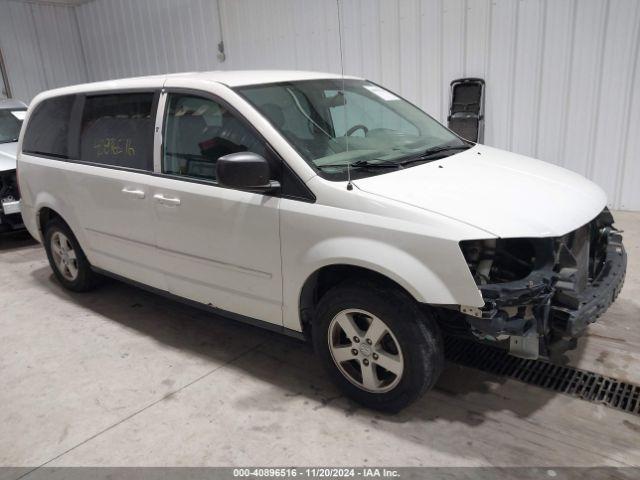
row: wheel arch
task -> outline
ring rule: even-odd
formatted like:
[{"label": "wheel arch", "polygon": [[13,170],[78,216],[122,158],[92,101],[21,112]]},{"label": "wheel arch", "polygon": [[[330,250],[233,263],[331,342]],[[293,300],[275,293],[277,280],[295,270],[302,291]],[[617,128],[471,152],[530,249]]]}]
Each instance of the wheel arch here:
[{"label": "wheel arch", "polygon": [[86,252],[86,242],[78,225],[73,215],[67,213],[66,209],[52,198],[42,198],[35,209],[35,218],[41,243],[43,243],[46,224],[55,218],[59,219],[67,225],[76,238],[82,249]]},{"label": "wheel arch", "polygon": [[346,276],[351,278],[361,275],[367,278],[393,285],[401,289],[417,302],[425,304],[459,304],[461,299],[473,302],[478,294],[475,285],[466,289],[451,283],[451,278],[444,278],[438,273],[443,267],[442,255],[447,256],[453,248],[443,250],[443,254],[435,259],[440,269],[433,269],[426,263],[427,259],[434,259],[433,255],[426,255],[422,258],[417,258],[410,250],[376,239],[353,237],[334,237],[317,243],[298,257],[286,258],[283,265],[284,271],[295,272],[284,283],[284,297],[285,301],[284,326],[299,331],[305,331],[312,313],[309,309],[319,297],[317,287],[326,277],[340,280]]},{"label": "wheel arch", "polygon": [[310,336],[311,326],[316,306],[322,297],[331,287],[347,281],[360,280],[373,282],[379,285],[397,289],[416,301],[416,296],[400,282],[389,275],[368,267],[346,263],[335,263],[322,266],[308,276],[300,291],[298,306],[299,316],[304,336]]},{"label": "wheel arch", "polygon": [[39,209],[37,213],[37,220],[38,230],[41,238],[45,238],[44,237],[45,226],[53,219],[58,218],[68,224],[57,211],[50,207],[44,206]]}]

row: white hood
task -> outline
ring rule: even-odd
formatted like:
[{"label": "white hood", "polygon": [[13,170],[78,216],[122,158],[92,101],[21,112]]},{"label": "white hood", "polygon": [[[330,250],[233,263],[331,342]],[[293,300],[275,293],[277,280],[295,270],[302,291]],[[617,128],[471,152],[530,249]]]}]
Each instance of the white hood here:
[{"label": "white hood", "polygon": [[565,169],[542,161],[480,145],[447,158],[386,174],[355,180],[354,184],[361,190],[447,216],[482,229],[500,237],[534,237],[561,236],[581,226],[595,218],[606,205],[606,196],[602,189],[592,182],[577,174]]},{"label": "white hood", "polygon": [[10,143],[0,143],[0,172],[10,170],[16,169],[17,142]]}]

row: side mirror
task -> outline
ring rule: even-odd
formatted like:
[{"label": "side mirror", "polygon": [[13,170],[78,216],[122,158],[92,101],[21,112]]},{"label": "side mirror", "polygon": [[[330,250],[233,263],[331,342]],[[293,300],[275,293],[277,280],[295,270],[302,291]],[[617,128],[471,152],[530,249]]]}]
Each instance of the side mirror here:
[{"label": "side mirror", "polygon": [[216,174],[218,183],[223,186],[233,188],[263,192],[271,191],[280,187],[279,183],[275,181],[270,181],[270,168],[266,159],[260,155],[252,152],[237,152],[220,157],[217,161],[216,166]]}]

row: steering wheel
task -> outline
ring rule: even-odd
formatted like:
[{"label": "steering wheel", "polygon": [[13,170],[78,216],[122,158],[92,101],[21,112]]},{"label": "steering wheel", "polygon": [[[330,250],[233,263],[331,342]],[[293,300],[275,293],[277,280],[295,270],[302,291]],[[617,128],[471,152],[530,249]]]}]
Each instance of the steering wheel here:
[{"label": "steering wheel", "polygon": [[357,131],[357,130],[362,129],[365,135],[365,137],[369,130],[365,125],[361,124],[358,124],[353,126],[346,131],[345,136],[350,136]]}]

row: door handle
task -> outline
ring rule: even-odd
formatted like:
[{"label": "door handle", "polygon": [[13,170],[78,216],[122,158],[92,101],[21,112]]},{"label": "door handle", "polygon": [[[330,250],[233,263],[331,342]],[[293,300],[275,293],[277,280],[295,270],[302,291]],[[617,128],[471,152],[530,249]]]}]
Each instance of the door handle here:
[{"label": "door handle", "polygon": [[166,205],[170,205],[175,206],[180,205],[181,202],[179,198],[175,197],[169,197],[165,196],[162,194],[154,194],[154,199],[159,202],[158,203]]},{"label": "door handle", "polygon": [[122,189],[122,193],[133,196],[140,199],[144,199],[145,197],[145,192],[141,190],[137,189],[130,189],[126,187]]}]

